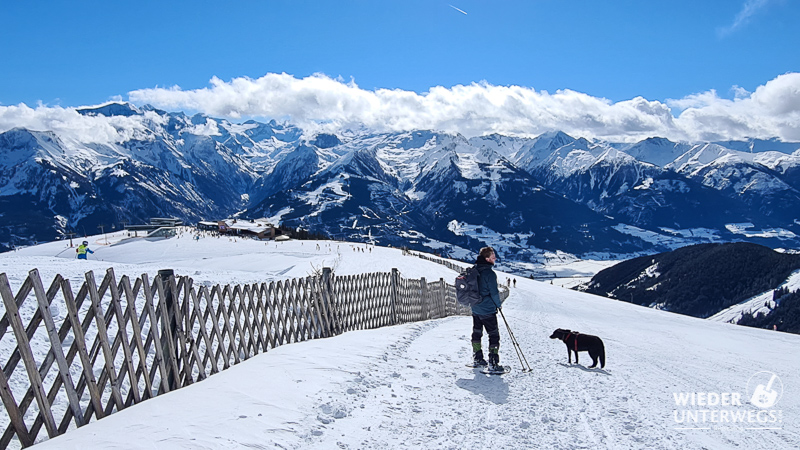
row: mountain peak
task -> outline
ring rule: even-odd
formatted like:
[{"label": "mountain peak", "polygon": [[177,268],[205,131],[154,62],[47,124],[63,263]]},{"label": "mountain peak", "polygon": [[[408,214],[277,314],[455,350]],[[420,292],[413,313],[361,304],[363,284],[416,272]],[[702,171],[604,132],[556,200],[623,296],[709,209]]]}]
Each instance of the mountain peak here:
[{"label": "mountain peak", "polygon": [[99,106],[75,109],[77,112],[83,115],[90,116],[100,115],[108,117],[117,116],[123,116],[127,117],[141,114],[138,108],[131,104],[126,102],[111,102]]},{"label": "mountain peak", "polygon": [[18,149],[24,147],[30,147],[51,144],[57,144],[59,140],[55,133],[48,131],[34,131],[21,127],[17,127],[0,134],[0,149]]},{"label": "mountain peak", "polygon": [[663,147],[672,146],[675,144],[667,138],[659,137],[651,137],[641,141],[644,143],[655,146],[661,146]]},{"label": "mountain peak", "polygon": [[437,138],[437,133],[430,130],[417,130],[405,134],[398,146],[399,147],[407,150],[411,149],[424,147],[428,143]]},{"label": "mountain peak", "polygon": [[547,143],[548,148],[553,149],[561,148],[574,142],[576,139],[570,136],[562,131],[552,131],[544,133],[536,138],[537,142]]},{"label": "mountain peak", "polygon": [[319,133],[311,142],[311,144],[321,149],[325,149],[334,147],[340,145],[341,143],[340,139],[336,135],[325,133]]}]

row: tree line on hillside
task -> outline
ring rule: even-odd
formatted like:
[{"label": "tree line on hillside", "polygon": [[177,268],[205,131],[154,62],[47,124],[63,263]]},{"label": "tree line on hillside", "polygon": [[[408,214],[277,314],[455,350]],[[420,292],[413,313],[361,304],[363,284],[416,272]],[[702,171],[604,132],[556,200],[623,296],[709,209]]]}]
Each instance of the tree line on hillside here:
[{"label": "tree line on hillside", "polygon": [[752,313],[746,314],[737,322],[738,324],[752,327],[770,329],[798,334],[800,334],[800,290],[790,291],[786,288],[774,290],[773,299],[776,305],[769,313]]},{"label": "tree line on hillside", "polygon": [[724,244],[703,244],[690,246],[664,253],[636,258],[623,262],[599,272],[584,289],[588,292],[646,306],[654,306],[673,312],[705,318],[760,293],[774,289],[794,271],[800,269],[800,255],[779,253],[760,245],[748,243],[728,243]]}]

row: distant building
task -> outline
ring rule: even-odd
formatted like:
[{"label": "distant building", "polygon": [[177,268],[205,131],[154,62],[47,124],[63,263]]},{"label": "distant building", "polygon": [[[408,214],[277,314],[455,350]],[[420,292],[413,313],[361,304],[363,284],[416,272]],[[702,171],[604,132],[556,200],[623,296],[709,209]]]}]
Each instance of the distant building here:
[{"label": "distant building", "polygon": [[[138,237],[139,232],[141,232],[146,236],[150,236],[155,231],[161,228],[174,228],[183,225],[183,221],[176,218],[151,218],[149,224],[137,225],[126,225],[125,229],[128,233],[133,232],[135,237]],[[168,234],[168,232],[161,232],[162,235],[166,233]]]},{"label": "distant building", "polygon": [[276,227],[265,219],[255,220],[231,219],[227,219],[214,222],[208,221],[202,221],[197,224],[198,229],[213,231],[218,231],[224,234],[255,237],[262,240],[273,239],[282,235],[281,230]]},{"label": "distant building", "polygon": [[220,231],[220,227],[219,222],[213,221],[201,221],[197,223],[197,228],[201,230],[208,231]]},{"label": "distant building", "polygon": [[179,219],[175,218],[150,218],[150,225],[155,225],[171,227],[177,227],[183,225],[183,221]]},{"label": "distant building", "polygon": [[161,227],[148,233],[147,238],[163,238],[165,239],[177,236],[177,227],[168,227],[164,226],[166,227]]}]

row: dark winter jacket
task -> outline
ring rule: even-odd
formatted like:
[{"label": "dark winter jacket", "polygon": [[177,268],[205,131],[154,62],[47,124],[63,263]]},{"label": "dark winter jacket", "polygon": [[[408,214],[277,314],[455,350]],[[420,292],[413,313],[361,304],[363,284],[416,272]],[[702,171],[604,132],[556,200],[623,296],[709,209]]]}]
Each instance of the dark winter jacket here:
[{"label": "dark winter jacket", "polygon": [[492,269],[492,264],[487,262],[482,258],[478,258],[476,265],[479,272],[478,286],[482,299],[478,304],[472,306],[472,313],[478,315],[489,315],[496,314],[497,310],[502,304],[499,294],[496,274]]}]

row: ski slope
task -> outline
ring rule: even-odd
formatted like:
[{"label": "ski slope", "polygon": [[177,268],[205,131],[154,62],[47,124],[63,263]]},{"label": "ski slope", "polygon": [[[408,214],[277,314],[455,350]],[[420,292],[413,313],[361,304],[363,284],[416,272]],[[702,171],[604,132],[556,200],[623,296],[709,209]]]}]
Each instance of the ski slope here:
[{"label": "ski slope", "polygon": [[[471,318],[460,317],[347,333],[337,337],[282,346],[251,359],[196,384],[147,401],[38,445],[41,449],[130,448],[186,449],[203,448],[370,448],[695,449],[800,449],[800,360],[796,355],[800,336],[697,319],[576,292],[519,277],[503,311],[533,371],[523,373],[505,327],[501,323],[501,362],[512,366],[512,372],[502,376],[485,375],[465,366],[470,356]],[[93,237],[94,261],[77,261],[61,241],[0,255],[0,272],[7,272],[15,292],[29,269],[38,268],[47,284],[57,272],[76,281],[89,269],[100,277],[109,266],[119,275],[155,274],[159,268],[174,268],[178,274],[190,274],[197,282],[240,283],[306,276],[317,266],[335,264],[337,274],[387,271],[396,266],[405,278],[452,279],[455,273],[437,264],[401,254],[399,250],[344,243],[316,241],[272,243],[212,238],[193,240],[189,234],[155,243],[142,240],[116,245],[96,245],[104,239]],[[780,378],[781,395],[772,410],[780,412],[780,421],[765,423],[678,423],[675,410],[759,411],[755,406],[676,406],[675,395],[682,393],[738,393],[749,399],[751,378],[759,371],[771,371]],[[600,336],[606,344],[606,370],[590,370],[588,353],[581,353],[581,364],[567,365],[565,344],[548,338],[555,328],[566,328]]]}]

